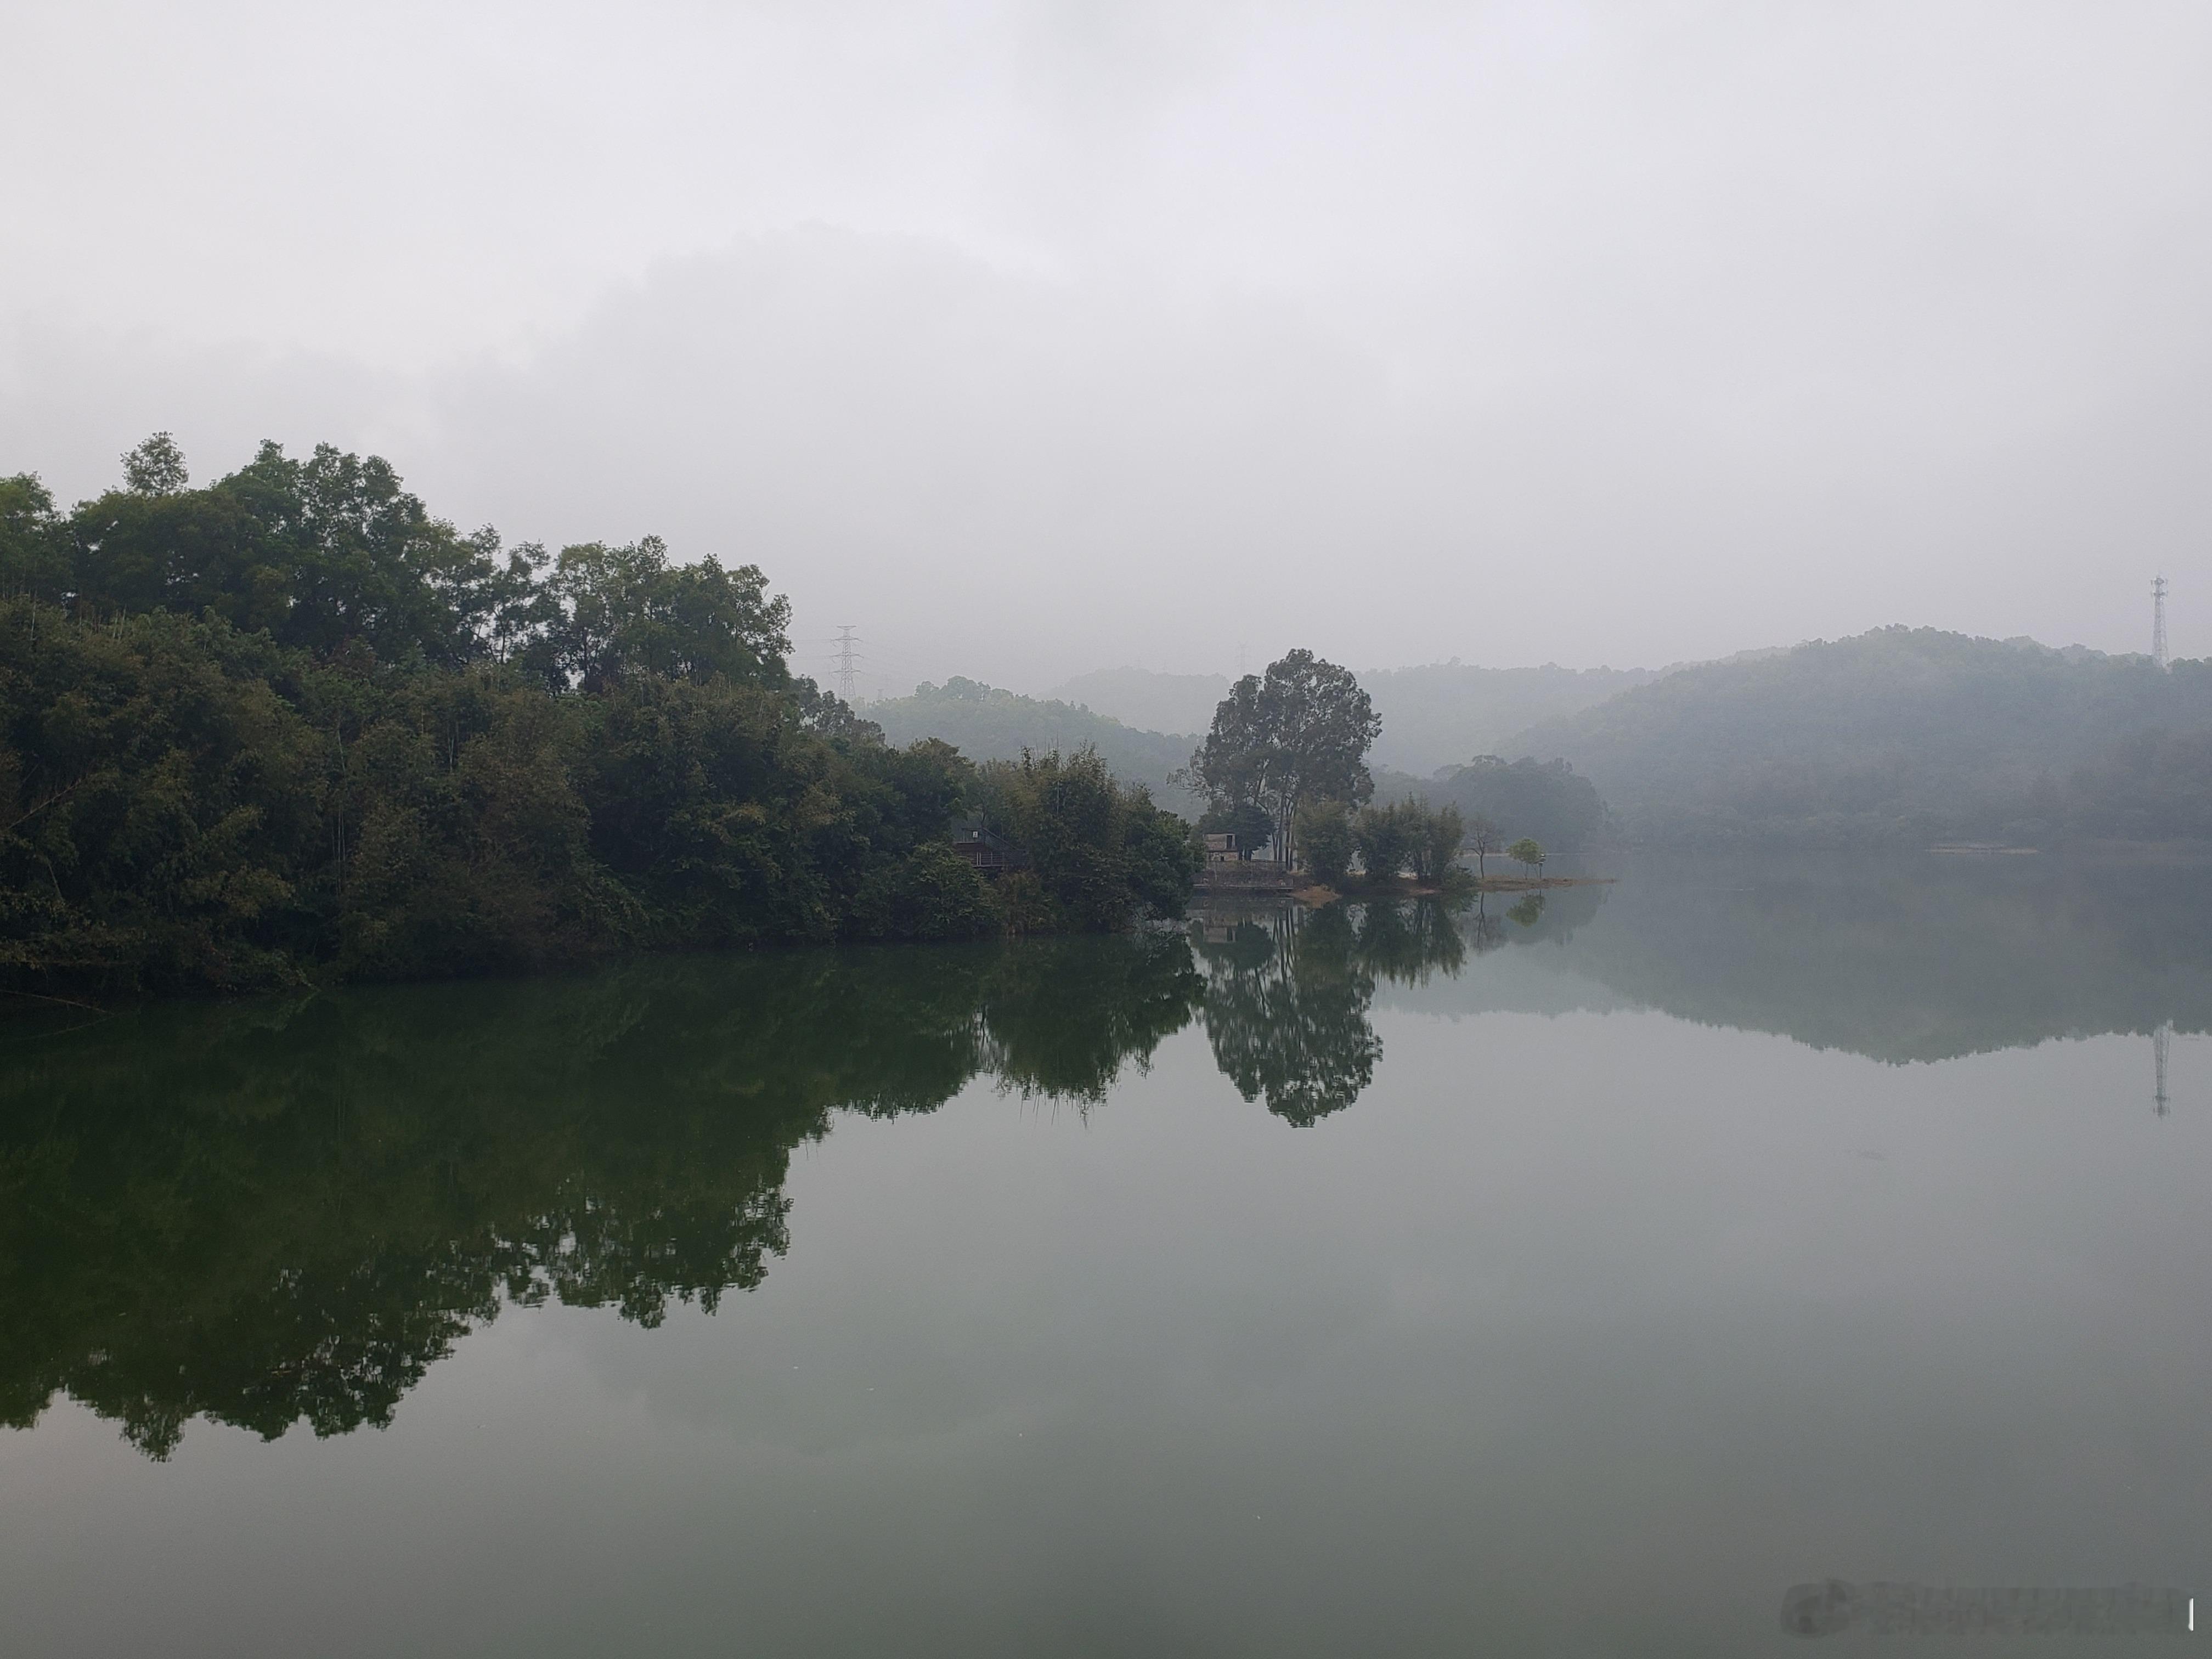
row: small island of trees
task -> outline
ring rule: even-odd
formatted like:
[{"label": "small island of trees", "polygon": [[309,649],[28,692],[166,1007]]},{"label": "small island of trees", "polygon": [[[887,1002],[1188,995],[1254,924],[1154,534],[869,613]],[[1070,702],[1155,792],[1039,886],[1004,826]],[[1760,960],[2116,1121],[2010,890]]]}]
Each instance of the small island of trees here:
[{"label": "small island of trees", "polygon": [[[1301,871],[1323,888],[1397,887],[1409,878],[1417,890],[1437,890],[1468,878],[1457,867],[1462,850],[1472,849],[1479,860],[1473,886],[1487,881],[1480,862],[1499,848],[1499,831],[1490,817],[1464,812],[1453,799],[1433,805],[1412,795],[1379,805],[1365,756],[1382,727],[1370,698],[1351,672],[1301,648],[1237,682],[1218,706],[1211,730],[1192,757],[1186,776],[1209,797],[1200,830],[1234,836],[1241,850],[1273,842],[1280,866]],[[1546,855],[1533,840],[1522,838],[1504,851],[1539,877]],[[1491,769],[1480,762],[1455,772],[1491,776]],[[1517,780],[1523,771],[1497,764]]]}]

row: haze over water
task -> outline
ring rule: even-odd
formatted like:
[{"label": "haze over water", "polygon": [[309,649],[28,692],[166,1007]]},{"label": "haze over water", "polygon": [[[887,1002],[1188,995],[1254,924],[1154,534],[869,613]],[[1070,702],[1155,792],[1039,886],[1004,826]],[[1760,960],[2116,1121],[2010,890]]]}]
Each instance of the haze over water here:
[{"label": "haze over water", "polygon": [[1200,914],[1184,934],[649,961],[579,977],[407,988],[15,1024],[0,1094],[0,1414],[29,1426],[0,1431],[0,1650],[29,1653],[1757,1654],[1798,1645],[1777,1620],[1785,1589],[1805,1580],[2204,1589],[2212,1324],[2202,1284],[2212,1228],[2212,921],[2194,868],[1913,855],[1887,861],[1646,860],[1620,882],[1458,915],[1415,906]]}]

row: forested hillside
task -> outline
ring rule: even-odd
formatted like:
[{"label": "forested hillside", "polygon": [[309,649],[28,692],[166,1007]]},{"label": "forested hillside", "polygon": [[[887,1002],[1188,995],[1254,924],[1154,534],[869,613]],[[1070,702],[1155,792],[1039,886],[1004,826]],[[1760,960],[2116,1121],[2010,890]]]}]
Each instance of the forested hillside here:
[{"label": "forested hillside", "polygon": [[1676,844],[1917,845],[1966,838],[2042,845],[2069,839],[2160,840],[2212,837],[2212,661],[2183,661],[2161,672],[2148,659],[1897,627],[1759,658],[1685,669],[1574,716],[1531,726],[1509,751],[1566,758],[1591,780],[1631,839]]},{"label": "forested hillside", "polygon": [[[195,490],[173,445],[158,437],[126,458],[125,485],[64,514],[33,476],[0,482],[0,977],[19,986],[227,989],[325,976],[408,978],[576,960],[634,948],[727,946],[799,939],[951,937],[1003,929],[1115,928],[1146,909],[1179,912],[1197,860],[1188,830],[1086,756],[981,769],[942,743],[902,748],[786,667],[787,607],[754,565],[676,564],[659,541],[505,550],[490,530],[464,535],[428,513],[385,462],[320,448],[302,462],[267,444],[245,469]],[[1019,879],[989,887],[951,850],[948,826],[967,802],[988,798],[1015,848]]]},{"label": "forested hillside", "polygon": [[911,696],[868,705],[867,714],[895,744],[934,738],[951,744],[975,761],[1017,760],[1023,751],[1071,753],[1085,745],[1094,749],[1118,780],[1148,788],[1158,804],[1194,817],[1198,804],[1171,776],[1190,760],[1196,738],[1135,728],[1068,702],[1033,698],[955,676],[941,686],[924,683]]},{"label": "forested hillside", "polygon": [[1376,763],[1425,777],[1442,767],[1464,764],[1477,756],[1512,753],[1508,742],[1533,725],[1571,715],[1660,678],[1662,671],[1604,668],[1577,672],[1556,665],[1498,669],[1451,662],[1383,671],[1362,671],[1358,677],[1384,724],[1375,750]]}]

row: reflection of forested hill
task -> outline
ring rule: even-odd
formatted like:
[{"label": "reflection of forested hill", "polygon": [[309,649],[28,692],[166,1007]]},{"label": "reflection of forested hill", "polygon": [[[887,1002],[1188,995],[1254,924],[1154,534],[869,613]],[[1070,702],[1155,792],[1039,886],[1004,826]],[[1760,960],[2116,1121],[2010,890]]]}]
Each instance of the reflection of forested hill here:
[{"label": "reflection of forested hill", "polygon": [[15,1033],[0,1097],[0,1423],[27,1424],[58,1389],[121,1421],[134,1443],[164,1455],[198,1413],[273,1436],[303,1420],[325,1435],[389,1419],[401,1395],[504,1298],[617,1307],[626,1318],[656,1324],[669,1304],[754,1287],[787,1243],[782,1185],[792,1148],[827,1131],[835,1108],[882,1114],[933,1109],[984,1071],[1024,1091],[1098,1099],[1120,1067],[1190,1020],[1200,988],[1180,938],[663,960],[576,979],[352,992],[290,1004],[167,1005],[55,1035]]},{"label": "reflection of forested hill", "polygon": [[1562,950],[1560,963],[1626,997],[1687,1019],[1778,1033],[1892,1061],[1939,1059],[2073,1036],[2148,1031],[2166,1022],[2183,1030],[2212,1030],[2212,870],[2202,866],[2066,863],[2051,857],[1983,858],[1915,854],[1893,860],[1642,860],[1607,896],[1602,912]]}]

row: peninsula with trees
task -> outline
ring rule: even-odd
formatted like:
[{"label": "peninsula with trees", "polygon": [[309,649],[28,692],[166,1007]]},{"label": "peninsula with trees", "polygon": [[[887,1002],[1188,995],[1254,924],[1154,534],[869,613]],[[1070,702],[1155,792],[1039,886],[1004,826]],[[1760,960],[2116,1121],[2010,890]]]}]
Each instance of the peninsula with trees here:
[{"label": "peninsula with trees", "polygon": [[[754,564],[677,563],[661,542],[506,547],[490,529],[465,534],[432,514],[385,461],[321,447],[302,459],[266,443],[245,467],[195,489],[176,445],[161,434],[127,455],[120,485],[64,512],[34,475],[0,478],[0,984],[39,994],[239,990],[319,980],[428,977],[557,965],[635,951],[1121,928],[1145,916],[1182,914],[1200,858],[1188,826],[1086,750],[976,763],[940,741],[895,747],[839,699],[789,671],[788,608]],[[955,848],[955,820],[978,810],[1010,851],[1007,874],[989,879]]]}]

